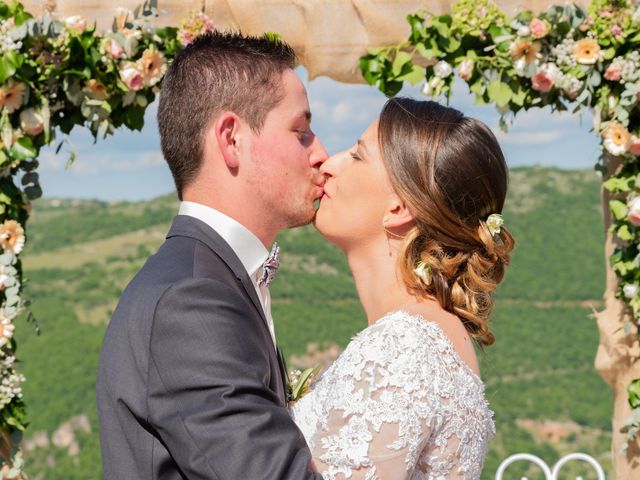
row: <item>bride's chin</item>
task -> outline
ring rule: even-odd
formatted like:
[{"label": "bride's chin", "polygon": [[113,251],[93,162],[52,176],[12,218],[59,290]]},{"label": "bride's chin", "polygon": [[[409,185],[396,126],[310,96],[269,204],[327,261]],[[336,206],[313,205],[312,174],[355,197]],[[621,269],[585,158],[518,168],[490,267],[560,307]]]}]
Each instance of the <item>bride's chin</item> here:
[{"label": "bride's chin", "polygon": [[332,241],[330,230],[331,220],[326,209],[323,209],[322,202],[316,212],[313,222],[313,225],[320,234],[327,240]]}]

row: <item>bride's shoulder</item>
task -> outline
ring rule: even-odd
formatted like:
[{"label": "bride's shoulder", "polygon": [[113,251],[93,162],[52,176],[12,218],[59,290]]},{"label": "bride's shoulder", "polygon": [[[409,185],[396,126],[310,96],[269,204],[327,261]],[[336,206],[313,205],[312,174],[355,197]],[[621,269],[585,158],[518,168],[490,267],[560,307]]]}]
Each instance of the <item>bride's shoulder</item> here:
[{"label": "bride's shoulder", "polygon": [[466,377],[471,376],[473,380],[472,384],[482,384],[481,379],[457,351],[449,336],[451,332],[446,332],[439,323],[421,314],[398,310],[386,314],[377,321],[359,333],[353,340],[344,352],[347,360],[364,363],[371,360],[374,364],[400,364],[405,368],[411,369],[411,365],[424,374],[433,375],[439,372],[458,373]]},{"label": "bride's shoulder", "polygon": [[442,333],[436,325],[416,315],[412,315],[405,311],[394,311],[386,314],[355,336],[347,349],[371,358],[395,358],[399,352],[419,352],[423,354],[428,354],[430,350],[438,350],[441,343]]}]

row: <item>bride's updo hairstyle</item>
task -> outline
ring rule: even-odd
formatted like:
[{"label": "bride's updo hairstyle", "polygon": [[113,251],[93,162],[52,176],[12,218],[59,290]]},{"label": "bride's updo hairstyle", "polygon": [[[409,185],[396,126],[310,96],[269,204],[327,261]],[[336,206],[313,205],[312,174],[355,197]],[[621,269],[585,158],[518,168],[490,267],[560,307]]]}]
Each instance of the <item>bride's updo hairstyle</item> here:
[{"label": "bride's updo hairstyle", "polygon": [[[503,277],[515,240],[504,226],[495,235],[490,232],[485,222],[490,215],[502,213],[507,190],[508,170],[500,147],[494,135],[486,125],[455,110],[431,101],[418,101],[406,98],[392,98],[385,105],[379,119],[379,143],[385,165],[395,191],[410,208],[416,223],[408,233],[399,260],[402,277],[409,289],[418,296],[435,298],[443,308],[459,317],[472,337],[481,345],[491,345],[495,339],[488,326],[488,319],[493,305],[492,294]],[[425,282],[413,271],[422,260],[431,271],[431,282]]]}]

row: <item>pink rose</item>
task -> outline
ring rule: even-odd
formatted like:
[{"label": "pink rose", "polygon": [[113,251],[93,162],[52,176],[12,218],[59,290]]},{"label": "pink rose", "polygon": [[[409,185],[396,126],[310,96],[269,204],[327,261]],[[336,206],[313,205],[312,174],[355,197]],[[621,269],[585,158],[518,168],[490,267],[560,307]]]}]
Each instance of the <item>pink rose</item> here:
[{"label": "pink rose", "polygon": [[627,217],[629,222],[636,226],[640,226],[640,197],[636,197],[628,204],[629,210]]},{"label": "pink rose", "polygon": [[557,66],[552,63],[547,63],[541,67],[537,73],[532,78],[532,87],[536,90],[543,93],[549,92],[554,85],[556,80],[560,77],[561,73]]},{"label": "pink rose", "polygon": [[618,37],[622,36],[623,31],[622,30],[618,25],[613,25],[611,28],[611,32],[616,38],[620,38]]},{"label": "pink rose", "polygon": [[106,39],[105,41],[104,48],[107,53],[110,57],[114,59],[118,59],[124,56],[124,49],[116,40],[112,39]]},{"label": "pink rose", "polygon": [[604,78],[611,81],[618,81],[621,79],[622,67],[621,62],[612,62],[607,68],[604,74]]},{"label": "pink rose", "polygon": [[540,39],[546,36],[549,32],[549,24],[544,20],[537,18],[531,20],[529,27],[532,35],[535,39]]},{"label": "pink rose", "polygon": [[140,71],[136,68],[135,63],[131,62],[127,62],[124,67],[120,70],[119,74],[122,81],[130,90],[135,91],[140,90],[144,85],[144,80],[142,75]]}]

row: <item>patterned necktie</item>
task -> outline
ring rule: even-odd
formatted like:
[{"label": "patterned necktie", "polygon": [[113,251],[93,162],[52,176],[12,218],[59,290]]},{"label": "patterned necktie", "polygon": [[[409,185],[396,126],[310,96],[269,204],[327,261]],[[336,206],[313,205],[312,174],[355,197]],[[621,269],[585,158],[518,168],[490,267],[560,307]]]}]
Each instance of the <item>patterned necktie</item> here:
[{"label": "patterned necktie", "polygon": [[280,248],[277,243],[274,243],[271,252],[262,267],[262,276],[258,280],[258,285],[260,286],[264,285],[268,287],[274,279],[275,273],[279,266],[279,258]]}]

